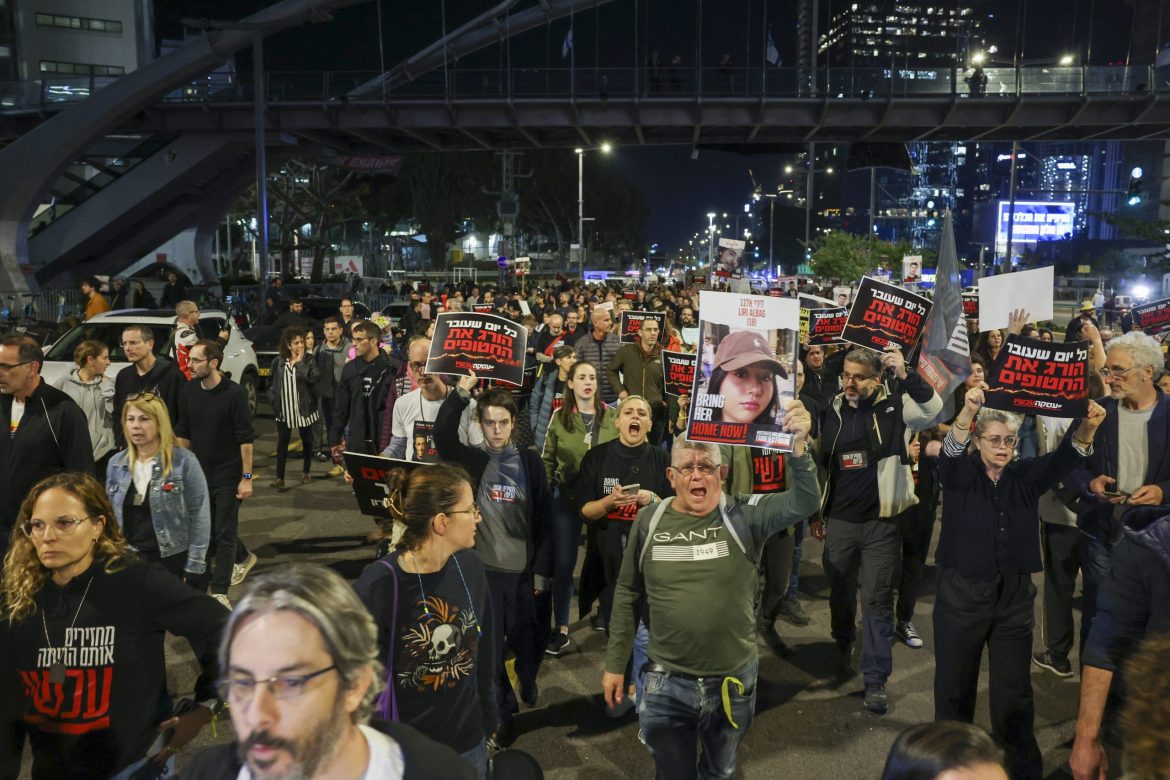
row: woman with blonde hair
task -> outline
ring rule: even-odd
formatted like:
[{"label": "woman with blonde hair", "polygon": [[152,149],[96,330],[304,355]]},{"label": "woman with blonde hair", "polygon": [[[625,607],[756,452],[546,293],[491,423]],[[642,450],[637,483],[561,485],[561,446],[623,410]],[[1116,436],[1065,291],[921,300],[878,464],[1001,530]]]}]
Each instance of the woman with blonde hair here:
[{"label": "woman with blonde hair", "polygon": [[[0,740],[0,775],[10,777],[18,774],[25,734],[32,749],[32,777],[79,778],[165,777],[173,767],[172,757],[198,733],[220,707],[214,688],[217,640],[228,614],[217,602],[180,582],[160,567],[143,562],[130,547],[115,519],[115,510],[100,483],[88,474],[68,472],[47,477],[32,488],[21,506],[0,585],[0,720]],[[167,631],[186,638],[198,651],[201,670],[193,697],[211,708],[186,702],[173,710],[166,688],[164,635]],[[170,740],[157,741],[170,730]]]},{"label": "woman with blonde hair", "polygon": [[[122,530],[130,546],[145,560],[160,563],[176,576],[199,586],[206,571],[206,557],[210,533],[210,500],[205,477],[195,455],[177,445],[167,409],[160,397],[149,392],[129,397],[123,407],[121,424],[128,448],[111,458],[106,475],[106,489],[114,510],[112,519]],[[217,593],[216,598],[230,608],[226,596]]]}]

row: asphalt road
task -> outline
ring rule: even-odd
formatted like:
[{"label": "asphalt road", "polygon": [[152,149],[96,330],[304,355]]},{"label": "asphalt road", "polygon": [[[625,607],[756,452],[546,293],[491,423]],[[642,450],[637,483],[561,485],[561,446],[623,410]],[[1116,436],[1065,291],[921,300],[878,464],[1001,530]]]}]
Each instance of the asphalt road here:
[{"label": "asphalt road", "polygon": [[[927,572],[927,586],[916,611],[916,623],[927,646],[914,651],[899,643],[894,649],[894,672],[888,686],[891,705],[887,716],[875,716],[862,709],[860,676],[837,688],[828,683],[837,658],[829,632],[828,588],[820,565],[821,543],[806,538],[801,569],[803,598],[813,622],[800,629],[781,622],[777,628],[796,652],[786,661],[773,656],[762,644],[756,717],[739,752],[739,778],[876,778],[880,773],[889,747],[902,728],[932,719],[933,643],[930,615],[933,604],[933,566]],[[637,740],[637,722],[632,714],[618,722],[604,717],[599,688],[605,635],[589,628],[587,620],[572,626],[570,649],[560,657],[546,657],[539,676],[540,698],[537,708],[523,708],[515,721],[518,733],[514,746],[535,755],[551,778],[652,778],[653,762]],[[266,486],[274,474],[275,433],[271,419],[257,420],[256,495],[246,503],[241,516],[241,535],[260,558],[253,574],[293,561],[320,561],[352,580],[373,558],[373,547],[364,541],[372,523],[359,515],[344,482],[324,476],[327,464],[314,463],[314,481],[279,493]],[[1062,680],[1033,667],[1038,737],[1048,777],[1064,777],[1077,709],[1078,679]],[[180,695],[190,692],[195,667],[184,642],[171,639],[168,644],[171,691]],[[985,661],[977,723],[988,729]],[[206,730],[197,744],[207,745],[229,738],[223,727],[217,739]],[[290,463],[289,474],[299,473],[299,460]]]}]

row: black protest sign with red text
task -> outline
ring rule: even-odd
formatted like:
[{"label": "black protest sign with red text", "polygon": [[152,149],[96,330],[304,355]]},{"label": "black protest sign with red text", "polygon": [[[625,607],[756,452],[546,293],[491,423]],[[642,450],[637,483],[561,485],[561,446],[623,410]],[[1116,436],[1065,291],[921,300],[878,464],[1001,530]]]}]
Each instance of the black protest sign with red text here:
[{"label": "black protest sign with red text", "polygon": [[987,377],[989,388],[985,393],[985,407],[1018,413],[1040,414],[1054,417],[1075,418],[1083,416],[1087,410],[1088,388],[1088,342],[1056,343],[1014,335],[1008,337]]},{"label": "black protest sign with red text", "polygon": [[427,373],[435,373],[467,376],[473,373],[481,379],[491,379],[519,386],[523,383],[527,330],[506,318],[496,315],[471,312],[445,312],[437,316],[435,332],[431,342],[426,369]]},{"label": "black protest sign with red text", "polygon": [[1170,329],[1170,297],[1148,303],[1135,306],[1130,310],[1134,327],[1150,334],[1156,334]]},{"label": "black protest sign with red text", "polygon": [[667,351],[662,352],[662,361],[664,376],[664,388],[667,395],[676,396],[689,395],[693,387],[697,358],[696,354]]},{"label": "black protest sign with red text", "polygon": [[931,302],[923,296],[869,277],[864,277],[858,289],[841,336],[845,341],[879,351],[892,344],[898,347],[904,355],[908,355],[921,335],[931,308]]},{"label": "black protest sign with red text", "polygon": [[661,312],[627,311],[622,312],[619,334],[620,341],[624,343],[631,343],[636,341],[644,320],[649,319],[657,320],[659,325],[660,341],[662,340],[662,334],[665,324],[665,314]]}]

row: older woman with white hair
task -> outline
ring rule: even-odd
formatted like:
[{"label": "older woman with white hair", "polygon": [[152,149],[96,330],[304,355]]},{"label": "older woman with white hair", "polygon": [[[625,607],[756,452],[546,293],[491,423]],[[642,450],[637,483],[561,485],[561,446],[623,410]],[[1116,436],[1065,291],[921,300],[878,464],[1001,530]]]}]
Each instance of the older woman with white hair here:
[{"label": "older woman with white hair", "polygon": [[[1013,778],[1040,778],[1042,770],[1041,756],[1034,734],[1034,705],[1029,672],[1036,591],[1031,574],[1041,571],[1038,498],[1078,466],[1091,451],[1093,438],[1106,413],[1101,406],[1089,399],[1087,414],[1055,451],[1039,457],[1015,460],[1020,419],[1012,413],[983,408],[985,385],[968,390],[963,407],[943,443],[938,475],[943,488],[942,528],[936,556],[939,578],[933,618],[935,637],[935,719],[973,722],[983,648],[988,647],[992,733],[1006,749],[1009,772]],[[972,452],[967,450],[973,429]]]}]

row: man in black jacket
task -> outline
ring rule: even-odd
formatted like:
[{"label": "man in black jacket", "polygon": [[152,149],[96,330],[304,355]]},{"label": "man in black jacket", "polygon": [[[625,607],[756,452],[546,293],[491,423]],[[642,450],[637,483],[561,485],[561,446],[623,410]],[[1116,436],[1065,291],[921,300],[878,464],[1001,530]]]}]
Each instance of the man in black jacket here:
[{"label": "man in black jacket", "polygon": [[330,443],[335,456],[345,450],[375,455],[381,450],[378,446],[389,383],[393,373],[390,361],[380,348],[380,330],[374,323],[362,321],[354,325],[352,341],[356,354],[355,358],[344,366],[335,392],[333,417],[329,433]]},{"label": "man in black jacket", "polygon": [[113,402],[114,433],[116,446],[120,450],[126,446],[121,423],[122,408],[128,397],[144,393],[154,393],[162,399],[168,410],[172,426],[177,422],[179,388],[187,381],[176,364],[164,357],[156,355],[154,351],[154,335],[152,329],[145,325],[130,325],[122,331],[122,345],[125,355],[131,364],[120,371],[115,378],[115,390]]},{"label": "man in black jacket", "polygon": [[0,416],[9,423],[9,436],[0,436],[0,522],[0,562],[7,550],[9,535],[25,496],[34,484],[43,478],[62,471],[94,472],[91,442],[85,417],[79,406],[66,394],[43,381],[40,374],[44,359],[43,352],[32,337],[12,334],[0,340]]},{"label": "man in black jacket", "polygon": [[[518,708],[504,666],[504,644],[514,652],[521,699],[530,707],[536,704],[538,693],[536,677],[547,639],[550,614],[538,619],[534,591],[547,592],[552,574],[552,545],[546,524],[551,516],[550,495],[544,465],[538,453],[530,448],[519,448],[511,441],[519,412],[512,394],[503,388],[492,388],[480,396],[475,412],[483,433],[483,444],[479,447],[463,444],[459,436],[460,420],[477,382],[476,376],[461,377],[455,392],[449,393],[435,420],[435,443],[442,460],[463,465],[468,470],[483,519],[477,530],[476,550],[485,567],[491,596],[498,678],[497,699],[501,728],[496,745],[507,745],[510,719]],[[543,637],[537,635],[537,625],[546,627]]]},{"label": "man in black jacket", "polygon": [[375,623],[349,583],[326,566],[302,563],[288,565],[257,578],[229,619],[219,651],[224,676],[220,691],[228,703],[237,743],[210,748],[198,754],[182,775],[190,780],[238,777],[246,764],[249,777],[296,776],[310,780],[345,777],[401,777],[407,780],[438,778],[470,780],[476,776],[473,767],[447,746],[432,741],[406,725],[370,719],[379,692],[384,688]]}]

